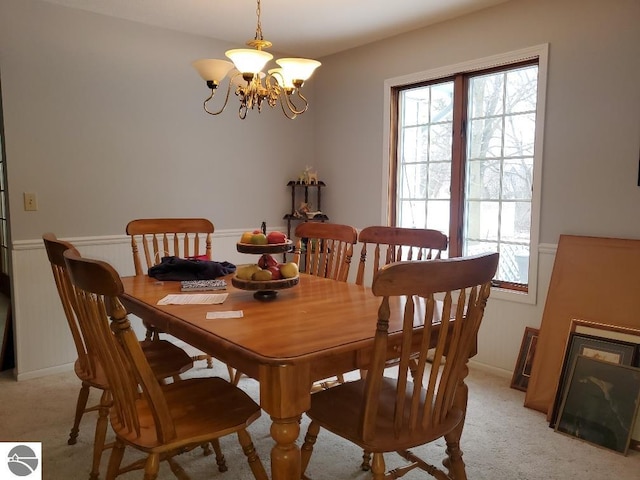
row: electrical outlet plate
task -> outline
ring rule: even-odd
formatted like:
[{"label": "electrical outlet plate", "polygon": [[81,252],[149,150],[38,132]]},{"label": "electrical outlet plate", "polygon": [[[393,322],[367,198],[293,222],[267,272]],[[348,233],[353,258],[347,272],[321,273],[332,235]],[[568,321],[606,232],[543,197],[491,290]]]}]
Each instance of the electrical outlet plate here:
[{"label": "electrical outlet plate", "polygon": [[37,211],[37,198],[35,193],[26,193],[25,191],[24,196],[24,210],[27,211]]}]

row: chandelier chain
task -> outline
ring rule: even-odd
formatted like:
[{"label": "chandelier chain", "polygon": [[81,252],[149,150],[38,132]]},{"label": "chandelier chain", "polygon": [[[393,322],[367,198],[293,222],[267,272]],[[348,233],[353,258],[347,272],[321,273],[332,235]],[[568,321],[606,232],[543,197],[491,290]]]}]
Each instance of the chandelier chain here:
[{"label": "chandelier chain", "polygon": [[256,31],[255,40],[263,40],[263,36],[261,24],[261,1],[257,0],[257,6],[256,10],[257,20],[257,24]]}]

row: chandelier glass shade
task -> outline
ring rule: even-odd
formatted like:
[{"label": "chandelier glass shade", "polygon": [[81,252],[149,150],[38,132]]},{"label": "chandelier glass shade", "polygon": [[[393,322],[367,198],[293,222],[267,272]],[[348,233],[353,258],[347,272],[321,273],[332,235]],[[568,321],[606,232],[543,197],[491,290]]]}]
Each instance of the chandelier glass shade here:
[{"label": "chandelier glass shade", "polygon": [[[211,94],[204,102],[204,110],[211,115],[218,115],[226,108],[232,88],[240,101],[239,116],[243,120],[249,110],[256,108],[260,111],[265,101],[271,108],[279,104],[285,116],[291,120],[308,110],[308,101],[300,92],[304,83],[321,64],[315,60],[303,58],[281,58],[275,60],[279,67],[268,70],[266,74],[262,71],[268,62],[273,59],[273,55],[263,50],[272,46],[271,42],[264,40],[261,27],[261,9],[260,0],[257,0],[257,25],[255,39],[247,41],[247,45],[254,48],[231,49],[224,53],[231,61],[219,59],[202,59],[194,61],[192,65],[210,88]],[[224,102],[218,111],[209,110],[208,103],[213,100],[220,85],[228,78]]]}]

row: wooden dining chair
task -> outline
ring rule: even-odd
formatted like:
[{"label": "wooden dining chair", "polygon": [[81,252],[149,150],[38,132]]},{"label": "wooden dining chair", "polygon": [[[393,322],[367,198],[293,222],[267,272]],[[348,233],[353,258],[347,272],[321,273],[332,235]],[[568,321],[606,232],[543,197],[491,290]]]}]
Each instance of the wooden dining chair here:
[{"label": "wooden dining chair", "polygon": [[[384,226],[369,226],[359,231],[358,240],[361,245],[360,257],[356,279],[356,284],[364,286],[366,277],[372,279],[382,266],[398,261],[425,260],[440,259],[442,254],[448,248],[448,237],[440,231],[431,229],[420,229]],[[397,359],[388,359],[387,367],[397,366]],[[360,372],[362,377],[366,376],[366,372],[363,368]],[[416,363],[413,359],[411,365],[415,367]]]},{"label": "wooden dining chair", "polygon": [[369,226],[359,231],[358,240],[361,245],[360,257],[356,279],[356,284],[364,285],[367,268],[366,265],[370,265],[368,272],[372,278],[381,267],[390,263],[403,260],[426,260],[439,259],[448,246],[448,237],[440,231],[431,229],[420,229],[384,226]]},{"label": "wooden dining chair", "polygon": [[[305,222],[298,225],[294,231],[297,238],[293,261],[297,263],[301,272],[339,281],[346,282],[348,278],[354,245],[357,243],[358,233],[354,227],[347,225],[316,222]],[[313,383],[312,392],[328,388],[338,383],[344,383],[344,375],[340,374],[336,379],[327,379]]]},{"label": "wooden dining chair", "polygon": [[[172,457],[210,441],[218,454],[220,446],[218,438],[235,432],[257,480],[267,480],[267,476],[246,427],[260,417],[260,407],[244,392],[220,377],[192,378],[164,385],[157,380],[128,320],[127,313],[119,300],[124,291],[120,276],[108,263],[82,258],[74,250],[66,250],[64,255],[73,289],[73,293],[80,323],[86,326],[90,342],[96,345],[99,359],[109,384],[113,401],[110,411],[110,422],[116,437],[109,461],[105,480],[112,480],[122,473],[137,469],[144,469],[144,480],[157,479],[160,461],[168,461],[171,469],[178,478],[185,479],[187,475]],[[146,458],[121,466],[126,445],[146,454]],[[217,457],[219,471],[226,470],[225,458],[220,453]]]},{"label": "wooden dining chair", "polygon": [[[74,365],[75,373],[82,382],[76,405],[75,417],[68,441],[69,446],[75,444],[79,433],[79,425],[85,412],[98,411],[94,442],[93,459],[90,479],[98,478],[100,461],[105,445],[107,426],[107,416],[111,401],[108,382],[102,365],[97,354],[97,348],[91,341],[78,321],[69,277],[63,255],[64,251],[69,250],[79,254],[71,243],[59,239],[52,233],[45,233],[42,238],[48,255],[57,289],[78,357]],[[155,376],[161,380],[171,377],[179,381],[179,375],[192,368],[193,364],[189,355],[183,350],[167,341],[142,341],[141,347],[150,364]],[[96,406],[87,407],[91,387],[103,391],[99,402]]]},{"label": "wooden dining chair", "polygon": [[[313,394],[307,414],[311,420],[302,449],[302,470],[304,475],[321,427],[360,446],[366,452],[365,461],[368,468],[368,453],[374,453],[371,468],[374,480],[399,478],[415,468],[422,469],[439,480],[465,480],[466,474],[459,443],[466,412],[467,389],[464,380],[468,372],[467,362],[476,345],[476,339],[498,262],[498,253],[429,261],[413,261],[393,263],[382,268],[373,279],[372,293],[381,298],[374,341],[372,358],[366,378],[345,383]],[[445,439],[448,474],[416,456],[409,449],[433,442],[441,438]],[[402,325],[398,375],[385,375],[385,365],[389,347],[389,319]],[[396,452],[410,462],[387,473],[383,453]],[[418,370],[412,381],[408,372],[410,359],[418,351]],[[427,353],[435,342],[436,348],[431,364],[427,364]],[[391,318],[391,311],[400,311],[397,306],[402,304],[402,318]]]},{"label": "wooden dining chair", "polygon": [[[162,258],[166,256],[174,256],[182,258],[198,258],[204,260],[212,260],[212,237],[215,228],[210,220],[203,218],[152,218],[131,220],[126,227],[126,232],[130,237],[134,266],[136,275],[146,275],[151,267],[161,263]],[[152,325],[142,319],[147,329],[147,339],[151,339],[160,332]],[[204,354],[194,355],[193,360],[206,360],[208,368],[212,368],[212,356]],[[228,366],[230,378],[234,376],[233,370]]]},{"label": "wooden dining chair", "polygon": [[357,241],[358,233],[354,227],[348,225],[314,222],[299,223],[295,230],[297,241],[293,260],[298,264],[301,272],[341,281],[347,281],[354,247]]}]

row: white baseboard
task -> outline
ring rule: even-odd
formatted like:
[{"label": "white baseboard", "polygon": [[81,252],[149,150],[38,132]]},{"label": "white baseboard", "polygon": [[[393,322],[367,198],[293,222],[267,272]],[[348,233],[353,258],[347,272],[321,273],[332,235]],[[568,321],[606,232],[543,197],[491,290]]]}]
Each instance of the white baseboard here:
[{"label": "white baseboard", "polygon": [[16,374],[16,370],[14,368],[14,376],[17,381],[29,380],[41,377],[57,374],[69,372],[74,370],[74,363],[69,363],[61,365],[37,370],[30,371],[25,373],[20,373]]},{"label": "white baseboard", "polygon": [[498,376],[510,379],[514,373],[504,369],[479,362],[477,362],[471,359],[469,362],[469,366],[472,368],[492,373]]}]

